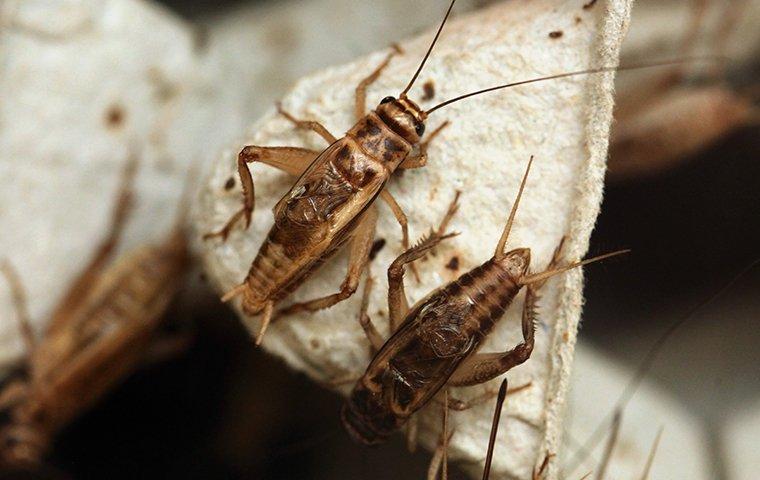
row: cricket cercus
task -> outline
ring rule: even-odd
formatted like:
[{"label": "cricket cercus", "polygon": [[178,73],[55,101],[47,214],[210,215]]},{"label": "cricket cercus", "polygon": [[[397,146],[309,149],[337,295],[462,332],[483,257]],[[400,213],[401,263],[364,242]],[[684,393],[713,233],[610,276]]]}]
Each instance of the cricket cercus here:
[{"label": "cricket cercus", "polygon": [[[416,81],[438,38],[454,5],[453,0],[427,52],[405,89],[396,97],[386,96],[373,111],[366,113],[366,88],[377,79],[397,51],[390,53],[382,64],[357,86],[354,106],[357,123],[341,138],[336,137],[317,121],[296,119],[280,107],[279,112],[298,128],[310,129],[325,139],[330,145],[323,151],[292,147],[245,146],[238,155],[237,166],[243,190],[243,205],[219,231],[205,235],[207,239],[218,237],[225,241],[237,222],[244,221],[246,228],[250,225],[254,204],[254,184],[248,163],[261,162],[297,177],[295,183],[273,208],[274,223],[260,247],[245,279],[222,297],[225,302],[242,295],[242,311],[249,316],[262,315],[255,343],[260,344],[272,319],[280,315],[327,308],[354,295],[368,260],[378,216],[375,201],[379,198],[388,204],[402,228],[403,248],[408,248],[407,219],[398,203],[385,187],[395,170],[419,168],[426,165],[428,145],[447,123],[443,123],[423,141],[428,116],[441,108],[469,97],[500,89],[565,77],[618,70],[614,67],[589,69],[504,84],[454,97],[426,110],[421,109],[407,94]],[[349,249],[348,270],[338,292],[311,300],[295,303],[275,312],[275,307],[305,282],[309,276],[347,244]]]},{"label": "cricket cercus", "polygon": [[[488,382],[527,360],[531,355],[535,341],[536,307],[539,289],[550,277],[580,266],[627,252],[623,250],[572,263],[561,265],[561,241],[546,271],[530,273],[530,248],[505,249],[513,222],[532,162],[531,157],[515,201],[492,258],[432,292],[410,307],[406,298],[403,279],[404,266],[422,257],[443,240],[453,235],[445,233],[446,225],[456,210],[456,197],[439,228],[397,258],[388,269],[388,301],[391,335],[385,342],[367,315],[367,301],[363,302],[360,321],[375,354],[365,372],[355,385],[341,413],[345,427],[356,440],[369,445],[380,443],[401,427],[407,426],[407,434],[413,435],[416,429],[409,421],[415,413],[442,393],[444,406],[449,403],[447,386],[471,386]],[[523,287],[527,290],[521,315],[523,342],[503,352],[479,353],[479,348]],[[466,408],[467,402],[453,400],[459,410]],[[445,446],[448,436],[444,427],[440,444]]]}]

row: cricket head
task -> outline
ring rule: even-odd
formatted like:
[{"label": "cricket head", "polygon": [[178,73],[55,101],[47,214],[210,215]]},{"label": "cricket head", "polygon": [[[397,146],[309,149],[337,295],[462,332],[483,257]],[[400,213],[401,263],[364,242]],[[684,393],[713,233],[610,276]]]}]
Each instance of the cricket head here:
[{"label": "cricket head", "polygon": [[415,145],[419,143],[425,131],[425,121],[427,117],[426,113],[414,102],[405,95],[402,95],[398,98],[390,96],[384,98],[375,110],[377,114],[388,127],[411,144]]},{"label": "cricket head", "polygon": [[518,248],[505,253],[501,258],[496,259],[496,261],[508,274],[508,275],[517,282],[527,274],[530,266],[531,256],[530,248]]}]

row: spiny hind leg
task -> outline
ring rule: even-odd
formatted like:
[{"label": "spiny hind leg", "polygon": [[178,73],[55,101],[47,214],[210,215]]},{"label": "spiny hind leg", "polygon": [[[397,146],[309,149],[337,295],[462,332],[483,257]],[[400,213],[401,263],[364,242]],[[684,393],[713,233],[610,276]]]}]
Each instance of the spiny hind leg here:
[{"label": "spiny hind leg", "polygon": [[328,308],[348,298],[355,293],[359,283],[361,275],[368,263],[377,220],[377,211],[375,207],[371,207],[367,212],[355,232],[350,244],[349,262],[347,274],[338,293],[329,295],[308,301],[296,303],[279,311],[276,316],[288,315],[302,311],[315,311]]},{"label": "spiny hind leg", "polygon": [[428,135],[425,141],[421,142],[417,150],[409,154],[405,160],[400,164],[398,168],[405,169],[411,169],[423,167],[427,164],[428,157],[427,152],[429,145],[440,133],[443,129],[450,125],[450,121],[446,120],[438,127],[430,133]]},{"label": "spiny hind leg", "polygon": [[355,117],[358,120],[365,116],[367,108],[366,107],[366,91],[369,86],[377,80],[382,72],[388,65],[393,57],[397,54],[403,53],[399,45],[393,44],[392,47],[393,50],[389,53],[381,64],[369,75],[358,84],[355,90]]},{"label": "spiny hind leg", "polygon": [[294,124],[295,128],[301,129],[310,130],[316,133],[326,140],[330,144],[334,143],[337,140],[335,136],[330,133],[320,122],[311,120],[302,120],[298,119],[288,112],[283,109],[281,103],[278,102],[276,105],[278,112],[289,121]]},{"label": "spiny hind leg", "polygon": [[490,353],[476,353],[463,362],[449,379],[448,385],[455,386],[465,386],[481,384],[503,374],[512,368],[526,361],[533,351],[535,339],[535,305],[538,297],[534,288],[528,285],[526,294],[522,317],[522,324],[523,342],[512,349],[504,352]]},{"label": "spiny hind leg", "polygon": [[295,176],[300,176],[320,153],[318,151],[294,147],[271,147],[245,146],[238,155],[237,164],[238,173],[241,181],[243,196],[243,206],[227,222],[220,230],[203,235],[204,240],[216,237],[221,237],[223,241],[226,240],[231,230],[238,221],[245,218],[245,229],[250,225],[252,213],[255,207],[255,198],[254,185],[248,163],[260,162],[268,165]]},{"label": "spiny hind leg", "polygon": [[428,235],[423,237],[415,246],[409,248],[395,259],[389,267],[387,273],[389,289],[388,294],[389,318],[391,332],[395,332],[409,310],[409,304],[405,293],[404,278],[405,265],[410,264],[414,266],[412,262],[424,256],[442,241],[455,235],[445,233],[448,224],[458,209],[458,199],[461,192],[457,192],[437,230],[431,230]]}]

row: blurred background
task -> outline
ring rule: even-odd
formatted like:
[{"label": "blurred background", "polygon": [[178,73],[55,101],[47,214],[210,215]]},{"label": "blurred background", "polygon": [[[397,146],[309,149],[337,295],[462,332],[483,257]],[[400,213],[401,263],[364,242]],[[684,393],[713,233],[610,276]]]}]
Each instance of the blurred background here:
[{"label": "blurred background", "polygon": [[[194,298],[194,307],[174,306],[169,317],[190,321],[196,334],[189,349],[176,358],[139,370],[88,414],[75,421],[57,440],[46,476],[71,478],[418,479],[425,477],[429,457],[426,452],[408,454],[399,435],[380,449],[356,446],[341,429],[338,413],[342,400],[254,347],[240,322],[208,292],[206,298]],[[626,259],[589,268],[580,343],[631,376],[648,350],[673,321],[709,297],[760,256],[760,132],[756,107],[760,66],[758,35],[742,31],[726,46],[728,55],[738,42],[740,57],[718,71],[690,71],[662,81],[662,91],[720,86],[734,94],[750,113],[735,116],[719,113],[716,121],[725,127],[709,141],[695,125],[693,134],[706,141],[685,153],[664,144],[679,154],[659,157],[653,152],[631,167],[613,155],[602,211],[591,244],[591,254],[627,247],[634,252]],[[164,6],[190,23],[211,62],[219,52],[234,49],[240,56],[228,81],[249,84],[255,93],[244,99],[247,118],[239,119],[240,128],[257,118],[300,77],[321,67],[346,61],[427,28],[435,22],[445,1],[415,2],[415,15],[408,15],[408,1],[370,2],[369,8],[338,0],[163,1]],[[755,268],[673,334],[647,375],[657,391],[673,399],[703,432],[705,450],[682,455],[706,455],[710,471],[704,478],[745,480],[757,463],[760,430],[747,432],[745,426],[760,426],[760,271]],[[699,6],[724,2],[683,2],[640,2],[633,14],[631,41],[622,61],[684,53],[682,42],[695,18],[702,19],[695,37],[718,46],[719,39],[741,31],[737,24],[758,11],[753,2],[735,2],[746,11]],[[658,128],[695,118],[688,109],[676,112],[676,121],[647,111],[640,115]],[[623,79],[618,93],[636,98],[635,86],[626,87]],[[462,11],[492,2],[462,1]],[[582,376],[594,377],[594,364],[583,364]],[[635,123],[619,118],[620,132]],[[656,106],[667,101],[655,94],[649,102]],[[662,22],[679,25],[676,32],[662,26]],[[609,391],[610,405],[620,392]],[[196,272],[193,280],[203,284],[203,276]],[[710,10],[701,17],[694,13],[701,8]],[[452,478],[466,478],[454,468]]]}]

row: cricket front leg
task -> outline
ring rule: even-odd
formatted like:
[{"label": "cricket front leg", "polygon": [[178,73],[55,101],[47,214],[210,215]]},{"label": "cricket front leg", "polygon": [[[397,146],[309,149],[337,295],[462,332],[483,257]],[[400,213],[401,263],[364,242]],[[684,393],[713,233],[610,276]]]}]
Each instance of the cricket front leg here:
[{"label": "cricket front leg", "polygon": [[389,288],[388,295],[389,318],[391,333],[395,332],[405,317],[409,309],[408,301],[405,293],[404,278],[405,266],[424,256],[442,241],[455,235],[454,233],[446,234],[445,231],[458,208],[458,199],[461,192],[457,192],[437,230],[432,230],[413,247],[409,248],[392,262],[388,269],[387,275]]},{"label": "cricket front leg", "polygon": [[234,226],[240,219],[245,219],[245,228],[249,227],[253,211],[255,207],[255,196],[254,185],[248,163],[260,162],[276,168],[294,176],[300,176],[318,156],[320,152],[312,150],[294,147],[271,147],[245,146],[239,154],[237,161],[237,168],[241,183],[243,195],[243,206],[228,221],[220,230],[203,235],[204,240],[220,236],[224,242]]},{"label": "cricket front leg", "polygon": [[403,53],[401,49],[397,44],[392,45],[393,50],[389,53],[381,64],[369,75],[358,84],[355,90],[355,116],[357,121],[365,116],[367,108],[366,107],[366,91],[369,86],[377,80],[382,72],[388,65],[393,57],[397,54]]},{"label": "cricket front leg", "polygon": [[512,349],[505,352],[493,353],[476,353],[463,362],[450,378],[448,382],[449,386],[467,386],[481,384],[499,376],[527,360],[533,351],[535,339],[535,303],[537,299],[536,291],[532,286],[528,286],[523,310],[522,323],[523,342]]},{"label": "cricket front leg", "polygon": [[411,169],[423,167],[427,164],[427,150],[429,145],[440,133],[444,128],[451,124],[447,119],[438,127],[428,135],[426,140],[420,143],[420,144],[416,152],[410,153],[404,161],[400,164],[398,168],[405,169]]},{"label": "cricket front leg", "polygon": [[369,261],[369,254],[374,236],[377,219],[377,211],[375,207],[370,207],[355,232],[350,244],[350,249],[348,270],[339,292],[312,300],[293,304],[279,311],[276,316],[288,315],[302,311],[315,311],[328,308],[348,298],[355,293],[359,283],[361,275]]}]

